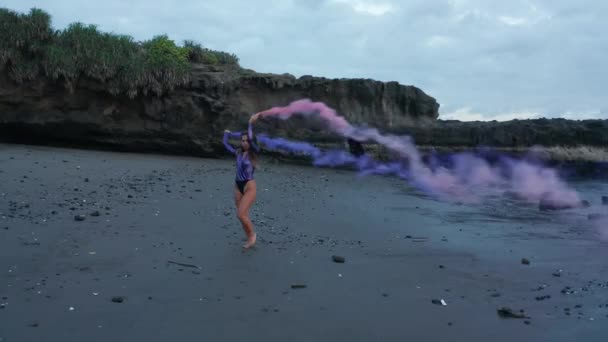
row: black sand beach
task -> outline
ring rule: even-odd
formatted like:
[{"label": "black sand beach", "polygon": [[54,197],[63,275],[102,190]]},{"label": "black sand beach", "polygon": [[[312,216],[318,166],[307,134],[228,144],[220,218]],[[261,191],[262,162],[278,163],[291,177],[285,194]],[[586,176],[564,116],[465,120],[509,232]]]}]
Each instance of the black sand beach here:
[{"label": "black sand beach", "polygon": [[[360,178],[353,172],[284,165],[264,160],[258,174],[258,199],[251,213],[260,238],[255,250],[242,251],[243,234],[235,216],[232,194],[234,161],[90,151],[0,144],[0,341],[290,341],[606,341],[608,330],[608,246],[587,214],[608,211],[600,202],[601,195],[608,195],[607,184],[584,180],[573,185],[592,203],[592,208],[540,213],[537,206],[498,197],[482,205],[460,205],[439,202],[420,194],[398,179],[379,177]],[[505,306],[530,318],[502,318],[496,310]],[[344,257],[345,263],[334,262],[333,255]]]}]

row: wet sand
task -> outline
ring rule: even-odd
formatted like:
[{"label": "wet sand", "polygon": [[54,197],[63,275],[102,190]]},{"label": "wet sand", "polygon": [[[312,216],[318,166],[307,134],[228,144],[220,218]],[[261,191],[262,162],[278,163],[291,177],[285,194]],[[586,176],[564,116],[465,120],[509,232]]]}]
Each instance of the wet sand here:
[{"label": "wet sand", "polygon": [[[90,151],[0,144],[0,342],[27,341],[239,341],[247,339],[263,341],[606,341],[608,330],[608,243],[600,240],[598,231],[587,218],[588,213],[606,211],[600,204],[600,194],[608,195],[608,185],[589,181],[576,184],[593,208],[542,214],[536,206],[498,197],[481,205],[461,205],[438,202],[415,191],[398,179],[381,177],[359,178],[352,172],[284,165],[265,161],[257,173],[258,199],[251,213],[260,240],[255,250],[241,250],[244,236],[235,215],[233,200],[234,161]],[[504,305],[524,313],[528,319],[500,318],[496,310]],[[345,257],[345,263],[333,262],[332,255]]]}]

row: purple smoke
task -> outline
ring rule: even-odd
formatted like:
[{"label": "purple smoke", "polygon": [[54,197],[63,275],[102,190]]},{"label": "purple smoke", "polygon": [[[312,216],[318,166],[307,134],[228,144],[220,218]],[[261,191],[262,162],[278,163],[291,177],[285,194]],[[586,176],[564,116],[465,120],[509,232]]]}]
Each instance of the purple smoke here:
[{"label": "purple smoke", "polygon": [[396,154],[400,160],[388,163],[382,163],[365,156],[357,158],[343,151],[322,151],[310,144],[303,142],[297,142],[260,135],[259,140],[270,149],[308,155],[312,157],[315,166],[329,166],[350,165],[355,167],[363,174],[391,174],[407,180],[413,185],[426,192],[445,199],[470,202],[479,200],[482,193],[508,191],[523,199],[534,201],[544,199],[565,206],[577,206],[580,202],[577,192],[571,189],[560,179],[555,170],[531,163],[525,160],[518,160],[504,157],[498,164],[492,165],[482,158],[470,153],[459,153],[452,156],[452,165],[431,167],[424,162],[421,154],[410,137],[381,134],[376,128],[354,127],[332,109],[320,102],[312,102],[308,100],[298,100],[285,107],[274,107],[260,113],[263,117],[277,117],[284,120],[289,119],[292,115],[317,116],[324,120],[330,129],[345,138],[349,137],[362,142],[371,141],[380,144]]}]

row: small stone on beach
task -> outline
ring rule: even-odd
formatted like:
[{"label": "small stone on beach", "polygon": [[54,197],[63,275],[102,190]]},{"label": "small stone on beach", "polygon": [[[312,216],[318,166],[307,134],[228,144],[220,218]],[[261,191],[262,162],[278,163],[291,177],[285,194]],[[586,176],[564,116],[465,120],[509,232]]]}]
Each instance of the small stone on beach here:
[{"label": "small stone on beach", "polygon": [[123,303],[125,299],[125,298],[120,296],[116,296],[111,299],[112,302],[117,303]]},{"label": "small stone on beach", "polygon": [[332,259],[335,263],[343,263],[345,262],[345,258],[341,256],[334,255],[333,254]]},{"label": "small stone on beach", "polygon": [[519,319],[530,318],[524,315],[521,309],[520,314],[515,312],[511,309],[507,307],[502,307],[498,309],[497,310],[498,315],[502,318],[512,318]]}]

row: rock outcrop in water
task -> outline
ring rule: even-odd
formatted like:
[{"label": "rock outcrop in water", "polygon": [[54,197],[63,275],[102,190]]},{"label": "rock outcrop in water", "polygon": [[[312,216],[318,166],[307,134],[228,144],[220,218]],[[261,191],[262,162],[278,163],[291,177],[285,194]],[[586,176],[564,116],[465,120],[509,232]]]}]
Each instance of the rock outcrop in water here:
[{"label": "rock outcrop in water", "polygon": [[439,120],[430,124],[407,127],[399,131],[415,136],[417,144],[425,145],[446,146],[475,146],[482,145],[495,147],[518,148],[528,148],[535,145],[550,146],[583,146],[608,147],[608,120],[570,120],[558,118],[554,119],[545,119],[515,120],[500,122],[495,121],[485,122],[463,122],[451,120],[447,121]]},{"label": "rock outcrop in water", "polygon": [[[252,113],[275,106],[283,106],[294,100],[305,98],[324,102],[355,123],[368,123],[383,129],[390,129],[422,120],[431,121],[437,119],[439,106],[435,99],[416,87],[401,85],[395,82],[384,83],[367,79],[330,79],[307,76],[296,78],[291,75],[260,74],[234,66],[210,66],[201,64],[194,67],[189,85],[178,89],[164,97],[140,96],[133,99],[108,94],[102,84],[81,78],[68,89],[63,84],[45,79],[39,79],[21,84],[13,83],[3,70],[0,77],[0,132],[3,139],[31,143],[63,142],[82,146],[89,145],[121,150],[142,150],[210,156],[224,152],[219,138],[225,128],[236,130],[245,128],[247,120]],[[314,125],[303,131],[304,122],[275,122],[262,128],[294,138],[322,137],[322,133]]]}]

